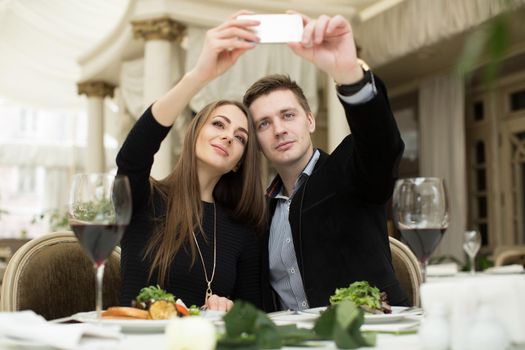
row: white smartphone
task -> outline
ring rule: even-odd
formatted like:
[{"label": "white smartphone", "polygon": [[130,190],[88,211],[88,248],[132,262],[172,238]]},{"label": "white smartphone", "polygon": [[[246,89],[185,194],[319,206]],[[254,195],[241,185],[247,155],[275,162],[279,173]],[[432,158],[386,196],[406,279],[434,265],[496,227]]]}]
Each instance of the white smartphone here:
[{"label": "white smartphone", "polygon": [[260,21],[258,26],[253,27],[256,34],[260,39],[260,43],[275,43],[298,42],[302,40],[303,30],[303,24],[301,16],[296,14],[261,14],[257,15],[242,15],[237,17],[237,19],[250,19]]}]

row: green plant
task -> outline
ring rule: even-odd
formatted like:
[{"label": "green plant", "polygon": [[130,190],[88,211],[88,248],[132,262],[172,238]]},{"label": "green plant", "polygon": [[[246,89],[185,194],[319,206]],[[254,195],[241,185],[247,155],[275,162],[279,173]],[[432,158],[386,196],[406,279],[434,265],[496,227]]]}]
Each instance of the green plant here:
[{"label": "green plant", "polygon": [[498,1],[504,6],[505,10],[485,23],[476,28],[467,36],[463,50],[458,60],[456,67],[456,72],[465,79],[470,79],[477,68],[481,67],[482,77],[486,85],[490,87],[495,81],[502,67],[505,56],[511,48],[511,40],[513,36],[525,34],[525,27],[524,23],[517,10],[523,4],[519,1],[513,0],[491,0]]},{"label": "green plant", "polygon": [[217,350],[245,349],[279,349],[285,346],[298,346],[303,347],[316,346],[315,341],[324,340],[333,340],[339,349],[353,349],[374,346],[376,341],[375,334],[361,332],[360,328],[364,321],[364,311],[349,300],[344,300],[338,304],[330,307],[320,315],[312,329],[299,328],[295,325],[277,325],[264,313],[251,304],[241,301],[235,301],[233,308],[224,316],[225,332],[220,336],[217,346]]}]

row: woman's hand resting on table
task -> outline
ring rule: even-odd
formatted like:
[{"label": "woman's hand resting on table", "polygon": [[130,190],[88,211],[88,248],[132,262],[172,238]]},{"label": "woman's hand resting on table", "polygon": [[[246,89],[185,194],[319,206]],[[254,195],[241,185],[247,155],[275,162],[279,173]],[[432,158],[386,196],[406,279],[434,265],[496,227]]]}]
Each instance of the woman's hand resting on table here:
[{"label": "woman's hand resting on table", "polygon": [[234,302],[230,300],[230,299],[213,294],[213,295],[208,298],[204,306],[207,310],[221,311],[225,311],[225,312],[229,311],[232,307]]}]

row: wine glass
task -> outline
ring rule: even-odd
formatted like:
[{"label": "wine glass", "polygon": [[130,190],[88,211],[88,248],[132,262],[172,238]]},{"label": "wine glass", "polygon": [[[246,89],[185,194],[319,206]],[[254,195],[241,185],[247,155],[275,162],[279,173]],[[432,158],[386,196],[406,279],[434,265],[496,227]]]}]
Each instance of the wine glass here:
[{"label": "wine glass", "polygon": [[101,319],[102,303],[102,286],[105,263],[115,247],[119,243],[131,217],[131,193],[127,176],[123,176],[98,173],[99,174],[78,174],[74,176],[69,199],[69,207],[68,212],[70,225],[84,251],[94,264],[96,275],[96,306],[97,318]]},{"label": "wine glass", "polygon": [[470,261],[470,272],[473,276],[475,273],[475,258],[481,246],[481,236],[479,230],[469,230],[464,233],[463,238],[463,248],[469,257]]},{"label": "wine glass", "polygon": [[418,259],[421,267],[423,281],[426,281],[426,268],[429,258],[441,240],[442,236],[448,227],[449,222],[446,193],[444,184],[442,179],[431,177],[420,177],[416,178],[411,178],[401,179],[396,182],[393,197],[393,209],[394,221],[403,238]]}]

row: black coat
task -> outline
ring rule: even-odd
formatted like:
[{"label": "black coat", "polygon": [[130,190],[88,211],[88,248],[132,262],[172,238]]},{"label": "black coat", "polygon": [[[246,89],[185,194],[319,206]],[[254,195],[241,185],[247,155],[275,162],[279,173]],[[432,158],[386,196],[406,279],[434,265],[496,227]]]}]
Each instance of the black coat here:
[{"label": "black coat", "polygon": [[[353,281],[366,280],[388,294],[391,305],[408,305],[408,298],[396,279],[392,265],[386,223],[386,204],[392,194],[394,183],[398,175],[398,167],[404,147],[387,98],[386,89],[380,80],[376,79],[378,94],[370,101],[360,105],[349,105],[342,102],[352,134],[346,137],[329,156],[323,150],[311,176],[295,193],[291,203],[289,219],[299,268],[310,307],[325,306],[336,288],[346,287]],[[278,304],[269,283],[268,233],[262,242],[262,282],[266,289],[263,299],[265,311],[275,310]],[[276,199],[269,199],[270,219],[275,211]]]}]

